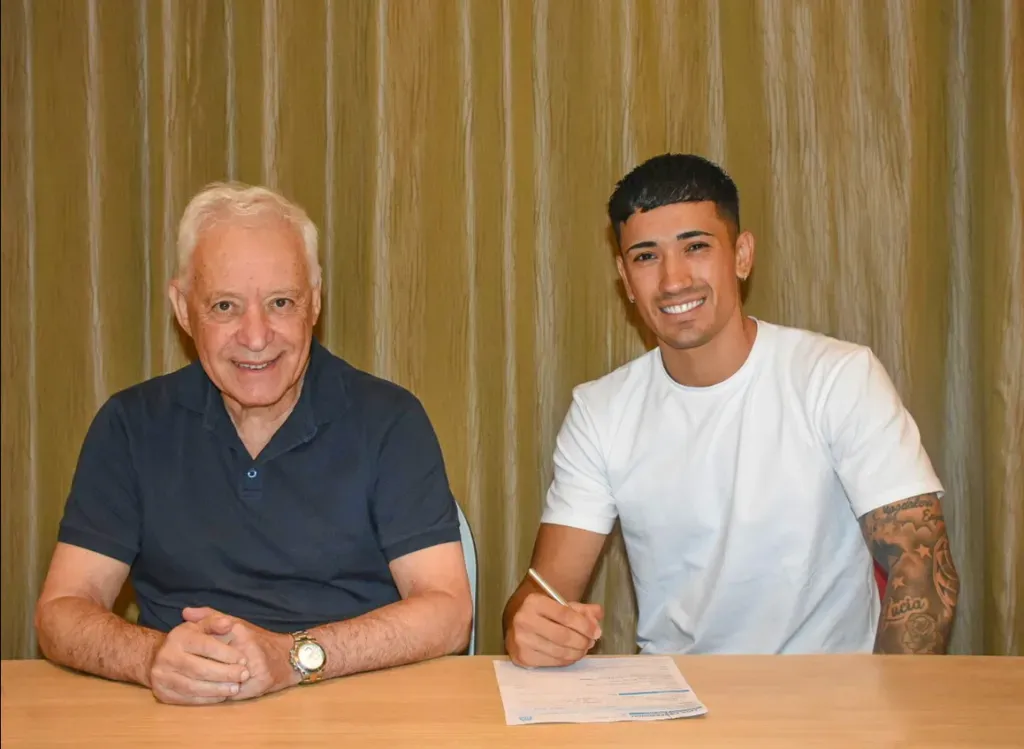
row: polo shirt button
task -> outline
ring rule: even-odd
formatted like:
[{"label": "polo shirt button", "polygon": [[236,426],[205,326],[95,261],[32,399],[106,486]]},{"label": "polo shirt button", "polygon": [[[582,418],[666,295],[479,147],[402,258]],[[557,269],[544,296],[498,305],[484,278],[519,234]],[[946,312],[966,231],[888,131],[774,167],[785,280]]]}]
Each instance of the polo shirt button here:
[{"label": "polo shirt button", "polygon": [[258,473],[256,469],[250,469],[246,474],[249,479],[254,479],[257,477]]}]

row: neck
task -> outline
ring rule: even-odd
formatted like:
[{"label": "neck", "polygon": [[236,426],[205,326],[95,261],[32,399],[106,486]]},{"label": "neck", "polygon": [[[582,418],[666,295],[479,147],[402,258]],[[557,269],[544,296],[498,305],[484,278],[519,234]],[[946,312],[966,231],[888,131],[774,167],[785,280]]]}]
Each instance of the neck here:
[{"label": "neck", "polygon": [[304,377],[300,377],[295,386],[289,390],[281,400],[269,406],[246,407],[223,395],[225,407],[242,442],[251,456],[255,459],[292,412],[300,396]]},{"label": "neck", "polygon": [[738,310],[711,340],[700,346],[688,349],[675,349],[659,343],[665,368],[672,379],[683,385],[691,387],[707,387],[725,381],[740,369],[749,355],[757,334],[757,323]]}]

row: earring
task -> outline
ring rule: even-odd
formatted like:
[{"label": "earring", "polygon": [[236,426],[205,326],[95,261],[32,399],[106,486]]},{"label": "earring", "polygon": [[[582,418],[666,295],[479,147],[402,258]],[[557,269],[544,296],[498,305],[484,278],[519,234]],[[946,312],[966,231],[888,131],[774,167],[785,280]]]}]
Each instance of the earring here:
[{"label": "earring", "polygon": [[628,297],[629,303],[634,304],[635,304],[635,300],[632,296]]}]

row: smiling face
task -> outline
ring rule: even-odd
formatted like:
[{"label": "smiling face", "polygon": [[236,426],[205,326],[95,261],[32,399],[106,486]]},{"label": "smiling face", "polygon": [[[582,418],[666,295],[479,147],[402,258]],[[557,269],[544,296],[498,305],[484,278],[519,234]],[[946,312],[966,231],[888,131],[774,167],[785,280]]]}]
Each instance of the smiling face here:
[{"label": "smiling face", "polygon": [[731,321],[741,323],[742,318],[739,279],[749,275],[753,259],[753,237],[745,231],[733,240],[734,229],[718,215],[714,202],[676,202],[644,212],[635,212],[621,227],[618,269],[627,292],[645,323],[657,338],[663,354],[671,356],[671,352],[699,348],[714,339]]},{"label": "smiling face", "polygon": [[313,328],[320,311],[320,288],[312,285],[300,235],[286,222],[271,215],[244,220],[221,221],[203,232],[194,251],[186,286],[175,280],[169,292],[178,321],[194,341],[204,370],[222,393],[228,410],[235,418],[248,409],[264,409],[276,413],[290,411],[298,397],[309,356]]}]

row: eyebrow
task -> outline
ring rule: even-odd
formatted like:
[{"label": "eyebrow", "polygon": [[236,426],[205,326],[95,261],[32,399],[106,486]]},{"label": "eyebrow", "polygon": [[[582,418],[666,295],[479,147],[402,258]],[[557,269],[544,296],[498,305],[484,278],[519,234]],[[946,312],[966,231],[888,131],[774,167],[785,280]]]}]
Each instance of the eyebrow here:
[{"label": "eyebrow", "polygon": [[[688,239],[700,236],[713,237],[711,233],[700,230],[689,230],[676,235],[676,241],[684,241]],[[650,240],[646,240],[631,245],[626,251],[627,253],[638,249],[657,247],[657,242]]]},{"label": "eyebrow", "polygon": [[215,289],[209,291],[202,296],[203,300],[207,302],[211,302],[215,299],[229,298],[236,299],[241,297],[237,294],[230,291],[219,289]]},{"label": "eyebrow", "polygon": [[[298,288],[283,288],[271,290],[263,295],[264,298],[278,297],[283,296],[302,296],[302,290]],[[203,297],[208,301],[220,298],[239,299],[243,298],[243,295],[227,290],[214,290]]]}]

